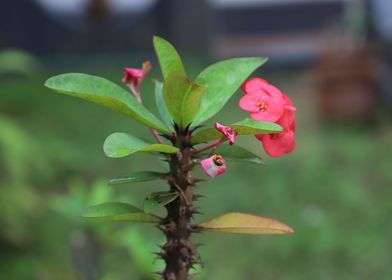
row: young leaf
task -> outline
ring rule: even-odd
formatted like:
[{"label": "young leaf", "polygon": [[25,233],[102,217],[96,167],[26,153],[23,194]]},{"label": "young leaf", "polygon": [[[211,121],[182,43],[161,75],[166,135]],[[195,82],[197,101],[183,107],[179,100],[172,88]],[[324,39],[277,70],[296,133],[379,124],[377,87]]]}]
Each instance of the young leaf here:
[{"label": "young leaf", "polygon": [[153,42],[154,48],[160,64],[161,70],[164,80],[173,72],[177,72],[186,77],[186,73],[180,57],[178,53],[174,47],[169,42],[162,38],[157,36],[153,36]]},{"label": "young leaf", "polygon": [[[217,153],[223,156],[227,161],[244,162],[256,164],[264,164],[264,163],[263,159],[259,156],[237,145],[222,145],[217,148]],[[205,151],[200,154],[206,156],[211,152],[209,151]]]},{"label": "young leaf", "polygon": [[159,192],[157,193],[153,193],[148,197],[144,200],[143,207],[144,212],[147,213],[151,213],[175,200],[179,195],[176,191],[176,193],[164,192]]},{"label": "young leaf", "polygon": [[159,218],[154,215],[145,213],[138,208],[132,205],[126,203],[118,202],[110,202],[106,203],[100,204],[87,208],[81,215],[83,218],[98,219],[116,221],[129,221],[149,223],[154,223],[159,222]]},{"label": "young leaf", "polygon": [[163,83],[160,82],[156,80],[154,81],[155,85],[155,99],[158,110],[159,113],[162,119],[167,126],[167,127],[172,128],[174,123],[172,118],[167,108],[163,98]]},{"label": "young leaf", "polygon": [[129,134],[125,133],[116,132],[108,136],[105,141],[103,146],[105,154],[109,157],[116,158],[123,157],[132,154],[136,152],[151,152],[172,153],[176,153],[178,149],[172,146],[164,144],[154,144],[148,143],[144,141]]},{"label": "young leaf", "polygon": [[[248,118],[243,120],[230,125],[229,125],[233,130],[237,132],[238,135],[247,135],[268,134],[281,132],[282,128],[276,123],[264,122]],[[198,144],[218,139],[222,137],[222,134],[217,131],[216,129],[212,128],[209,128],[202,130],[195,134],[192,138],[192,144]]]},{"label": "young leaf", "polygon": [[198,225],[198,229],[202,231],[221,232],[231,233],[252,234],[285,234],[294,233],[293,229],[286,225],[278,221],[272,219],[254,215],[234,212],[225,214],[215,219],[202,223]]},{"label": "young leaf", "polygon": [[70,73],[52,77],[46,81],[45,86],[57,92],[72,96],[78,97],[103,106],[107,107],[124,114],[149,127],[157,130],[162,133],[169,133],[164,124],[142,105],[128,92],[112,82],[100,77],[84,74]]},{"label": "young leaf", "polygon": [[166,175],[165,173],[150,171],[140,171],[142,172],[137,172],[133,173],[130,175],[122,177],[118,177],[114,178],[109,181],[109,185],[117,185],[130,183],[143,182],[150,181],[162,178]]},{"label": "young leaf", "polygon": [[163,89],[163,97],[168,110],[173,118],[174,122],[178,124],[179,126],[184,127],[192,122],[194,117],[198,112],[200,108],[200,103],[202,95],[204,88],[194,83],[188,79],[183,75],[177,72],[174,72],[169,75],[164,84]]},{"label": "young leaf", "polygon": [[201,109],[195,118],[193,125],[197,125],[210,118],[221,110],[225,104],[252,72],[265,63],[268,59],[260,57],[251,57],[247,58],[241,58],[231,59],[219,62],[212,65],[207,68],[200,73],[195,81],[196,83],[206,87],[205,93],[203,95],[201,103]]}]

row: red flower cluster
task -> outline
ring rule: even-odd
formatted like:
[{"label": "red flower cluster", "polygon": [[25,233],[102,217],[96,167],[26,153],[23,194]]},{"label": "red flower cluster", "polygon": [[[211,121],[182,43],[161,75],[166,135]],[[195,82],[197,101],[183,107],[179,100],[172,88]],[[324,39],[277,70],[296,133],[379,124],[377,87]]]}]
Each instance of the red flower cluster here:
[{"label": "red flower cluster", "polygon": [[240,108],[249,112],[252,119],[269,122],[274,122],[278,124],[283,128],[283,132],[266,135],[256,135],[256,138],[262,142],[264,149],[269,156],[274,157],[278,157],[293,151],[295,147],[295,141],[294,137],[295,127],[295,111],[296,109],[289,98],[285,95],[281,93],[279,89],[270,84],[265,80],[258,78],[251,78],[244,83],[241,88],[245,95],[240,100],[239,104]]}]

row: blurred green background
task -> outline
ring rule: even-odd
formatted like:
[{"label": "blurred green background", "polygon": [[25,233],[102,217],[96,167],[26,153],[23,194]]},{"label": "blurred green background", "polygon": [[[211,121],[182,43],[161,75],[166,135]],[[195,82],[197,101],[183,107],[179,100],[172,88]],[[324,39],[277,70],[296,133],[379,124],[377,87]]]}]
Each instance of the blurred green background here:
[{"label": "blurred green background", "polygon": [[[325,65],[322,53],[310,63],[304,58],[300,64],[281,64],[263,67],[255,74],[268,80],[290,96],[297,108],[297,148],[292,154],[276,159],[267,158],[257,140],[250,137],[238,138],[238,144],[257,152],[266,160],[266,166],[230,162],[226,175],[198,184],[196,192],[207,196],[198,203],[204,216],[198,216],[197,221],[208,219],[229,211],[250,212],[278,219],[294,227],[295,234],[287,236],[248,236],[212,233],[196,235],[195,241],[204,244],[200,250],[206,267],[197,269],[199,279],[291,279],[392,279],[392,225],[390,217],[392,212],[392,148],[392,131],[388,90],[383,89],[381,77],[391,78],[387,71],[377,72],[376,87],[371,94],[377,102],[366,98],[363,106],[363,81],[369,78],[352,79],[350,69],[331,78],[330,69],[336,66]],[[109,110],[80,100],[56,94],[42,86],[49,76],[65,72],[83,72],[102,76],[120,84],[123,66],[138,67],[146,59],[152,60],[154,67],[151,77],[161,77],[149,42],[142,52],[132,45],[129,52],[111,50],[88,53],[83,51],[38,52],[23,46],[16,50],[8,48],[18,44],[4,44],[0,56],[0,279],[113,280],[127,279],[150,280],[158,277],[151,273],[161,271],[164,265],[152,254],[164,240],[158,230],[148,225],[85,221],[78,216],[85,207],[105,201],[118,200],[141,206],[143,198],[150,192],[167,188],[164,182],[141,183],[136,185],[108,187],[109,178],[143,170],[163,170],[156,157],[149,155],[135,155],[121,159],[107,159],[102,152],[103,141],[111,132],[122,131],[149,138],[149,131],[135,122]],[[207,55],[196,51],[184,56],[190,78],[195,78],[199,71],[222,56],[218,49]],[[236,121],[248,115],[237,106],[241,93],[237,92],[226,106],[214,119],[222,123]],[[143,98],[147,107],[156,112],[151,79],[144,81]],[[380,48],[370,53],[384,63],[389,62]],[[331,112],[329,96],[349,96],[344,99],[333,99]],[[323,86],[326,81],[342,87],[331,88]],[[355,106],[366,109],[347,114]],[[197,168],[196,175],[202,179],[206,176]],[[188,48],[182,46],[179,51],[187,53]],[[348,86],[341,81],[352,81]]]}]

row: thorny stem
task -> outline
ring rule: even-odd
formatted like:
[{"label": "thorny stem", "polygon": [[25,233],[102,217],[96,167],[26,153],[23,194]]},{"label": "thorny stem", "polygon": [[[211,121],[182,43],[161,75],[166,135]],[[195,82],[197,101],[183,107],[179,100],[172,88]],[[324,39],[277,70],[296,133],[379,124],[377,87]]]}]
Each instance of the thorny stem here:
[{"label": "thorny stem", "polygon": [[193,196],[193,188],[197,180],[192,179],[189,166],[192,166],[192,157],[190,145],[189,145],[191,134],[187,129],[183,130],[177,128],[177,136],[175,140],[173,138],[173,145],[179,148],[179,153],[170,156],[170,171],[167,177],[171,192],[181,193],[176,200],[166,206],[167,212],[167,217],[163,219],[158,227],[162,230],[166,237],[166,242],[162,247],[163,252],[159,254],[166,263],[166,267],[162,274],[163,280],[190,280],[189,269],[201,262],[199,255],[197,252],[197,246],[190,241],[191,234],[197,230],[191,223],[192,216],[198,212],[192,204],[197,196]]},{"label": "thorny stem", "polygon": [[228,139],[224,138],[226,137],[222,137],[222,138],[204,146],[198,149],[194,149],[192,152],[192,154],[196,154],[212,148],[216,148],[217,147]]},{"label": "thorny stem", "polygon": [[[141,88],[139,84],[138,89],[135,89],[134,85],[131,83],[130,82],[129,87],[131,92],[139,103],[142,104],[142,100],[140,92],[141,92]],[[165,143],[159,134],[155,129],[151,129],[151,131],[154,137],[158,143],[163,144]]]}]

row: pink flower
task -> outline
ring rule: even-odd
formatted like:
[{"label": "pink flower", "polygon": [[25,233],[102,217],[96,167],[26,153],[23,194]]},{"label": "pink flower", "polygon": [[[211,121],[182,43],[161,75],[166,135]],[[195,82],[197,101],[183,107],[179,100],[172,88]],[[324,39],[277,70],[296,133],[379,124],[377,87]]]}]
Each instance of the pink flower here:
[{"label": "pink flower", "polygon": [[266,135],[256,135],[256,138],[262,142],[264,150],[269,156],[274,157],[279,157],[284,154],[289,153],[293,151],[296,145],[294,137],[295,127],[295,111],[296,109],[293,105],[290,99],[286,95],[282,95],[285,102],[285,107],[284,112],[282,116],[276,123],[282,127],[283,131],[279,133],[272,134]]},{"label": "pink flower", "polygon": [[140,85],[141,82],[143,78],[147,77],[148,74],[152,67],[150,62],[148,61],[147,61],[143,63],[142,69],[130,68],[124,68],[124,75],[122,79],[122,82],[128,84],[132,84],[130,85],[136,86]]},{"label": "pink flower", "polygon": [[262,79],[257,78],[253,78],[246,81],[241,87],[245,94],[240,100],[239,105],[241,109],[251,112],[250,113],[251,118],[262,121],[271,122],[275,122],[283,115],[285,103],[282,93],[275,87],[271,85],[266,81]]},{"label": "pink flower", "polygon": [[269,85],[269,84],[266,80],[259,78],[250,78],[241,85],[241,89],[246,95],[246,93],[258,91],[259,89],[265,85]]},{"label": "pink flower", "polygon": [[210,177],[215,177],[220,175],[226,172],[226,166],[224,158],[220,155],[214,155],[206,159],[200,161],[202,167],[206,174]]},{"label": "pink flower", "polygon": [[237,134],[231,127],[227,126],[225,126],[217,122],[216,121],[214,128],[215,126],[215,129],[226,137],[229,142],[230,145],[233,145],[235,137]]}]

